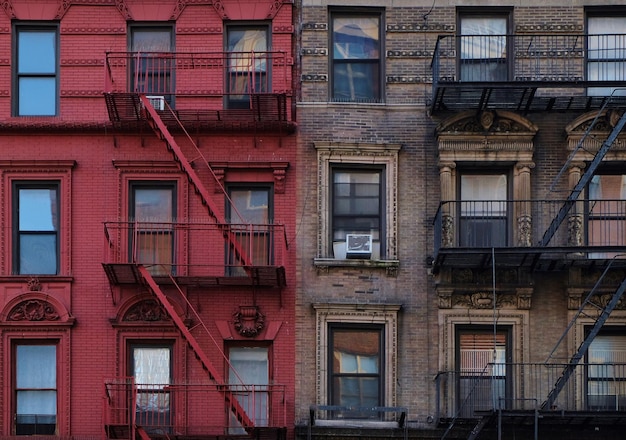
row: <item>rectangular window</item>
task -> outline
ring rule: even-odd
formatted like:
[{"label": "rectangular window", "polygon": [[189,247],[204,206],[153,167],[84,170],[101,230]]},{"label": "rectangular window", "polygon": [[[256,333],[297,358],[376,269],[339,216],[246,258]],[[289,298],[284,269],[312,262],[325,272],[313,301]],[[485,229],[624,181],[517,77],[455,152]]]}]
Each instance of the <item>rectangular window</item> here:
[{"label": "rectangular window", "polygon": [[460,209],[459,232],[459,242],[461,247],[478,247],[507,246],[507,199],[508,187],[506,174],[500,174],[461,174],[460,179]]},{"label": "rectangular window", "polygon": [[589,410],[613,411],[626,409],[626,335],[622,332],[606,330],[595,337],[589,348],[587,356],[587,406]]},{"label": "rectangular window", "polygon": [[331,69],[332,101],[360,102],[380,102],[382,98],[381,75],[382,64],[381,57],[382,50],[381,43],[381,28],[382,14],[377,11],[363,9],[358,11],[343,12],[337,11],[331,13],[331,29],[332,65]]},{"label": "rectangular window", "polygon": [[335,258],[350,257],[347,245],[347,235],[353,234],[363,238],[363,236],[371,236],[372,246],[372,258],[380,258],[380,249],[384,249],[382,230],[383,232],[384,198],[384,168],[345,168],[333,167],[331,174],[332,182],[332,222],[331,233]]},{"label": "rectangular window", "polygon": [[[626,246],[626,175],[618,174],[595,174],[588,186],[587,227],[587,242],[589,246]],[[589,258],[612,258],[622,252],[603,253],[590,253]]]},{"label": "rectangular window", "polygon": [[175,195],[176,187],[175,183],[131,182],[130,213],[131,222],[130,227],[131,236],[129,241],[131,245],[129,250],[131,261],[140,264],[146,265],[153,275],[163,275],[173,272],[175,239],[174,234],[174,223],[176,216],[176,210]]},{"label": "rectangular window", "polygon": [[[587,18],[587,81],[626,81],[626,16],[618,16],[614,11],[609,15],[600,16],[592,15]],[[588,96],[609,96],[615,90],[618,95],[626,94],[625,90],[603,87],[588,88]]]},{"label": "rectangular window", "polygon": [[228,65],[226,91],[227,89],[226,104],[228,108],[251,108],[250,95],[258,93],[266,93],[271,91],[270,78],[271,57],[268,52],[269,42],[269,35],[268,26],[253,26],[233,25],[227,27],[227,34],[226,49],[228,53]]},{"label": "rectangular window", "polygon": [[172,344],[130,344],[130,375],[134,377],[137,388],[136,413],[136,423],[141,426],[149,433],[157,433],[161,434],[170,432],[171,426],[171,401],[168,389],[172,382]]},{"label": "rectangular window", "polygon": [[173,71],[175,67],[172,59],[173,45],[172,28],[168,26],[135,26],[130,29],[130,49],[133,54],[131,65],[131,71],[133,92],[146,94],[150,99],[154,107],[158,110],[164,110],[165,102],[171,103],[174,90],[173,80],[174,78]]},{"label": "rectangular window", "polygon": [[503,329],[499,329],[494,333],[493,329],[484,328],[476,329],[465,328],[457,330],[456,355],[458,378],[457,407],[463,411],[462,417],[475,417],[475,411],[491,410],[500,406],[500,399],[507,397],[507,365],[510,361],[509,332]]},{"label": "rectangular window", "polygon": [[[272,231],[269,226],[272,222],[272,188],[268,186],[249,187],[245,186],[229,186],[228,191],[229,197],[232,204],[228,203],[226,209],[229,220],[233,227],[238,243],[238,247],[244,254],[247,265],[263,266],[272,265]],[[230,274],[243,275],[241,259],[234,255],[229,255],[228,261],[231,266]]]},{"label": "rectangular window", "polygon": [[459,44],[460,64],[460,81],[506,81],[508,77],[507,48],[508,16],[503,14],[496,14],[488,15],[472,13],[460,15],[460,31],[461,35]]},{"label": "rectangular window", "polygon": [[[330,372],[329,383],[329,400],[332,405],[355,407],[371,407],[383,405],[383,380],[384,376],[383,359],[384,354],[383,337],[383,327],[376,325],[369,326],[343,325],[330,325],[329,338],[329,347],[332,354],[329,358],[330,364],[328,368]],[[376,416],[370,412],[345,411],[337,413],[335,417],[352,418],[362,418]]]},{"label": "rectangular window", "polygon": [[[269,426],[269,387],[270,381],[269,348],[257,346],[233,346],[228,349],[229,365],[229,383],[231,391],[236,391],[237,400],[250,419],[254,421],[255,426]],[[229,434],[246,434],[231,412]]]},{"label": "rectangular window", "polygon": [[57,114],[58,84],[58,28],[54,26],[16,26],[16,33],[16,102],[16,108],[15,115],[20,116],[53,116]]},{"label": "rectangular window", "polygon": [[57,415],[57,354],[56,345],[48,344],[19,344],[15,347],[15,435],[54,435],[56,431]]},{"label": "rectangular window", "polygon": [[59,249],[59,182],[16,182],[13,186],[13,222],[14,226],[13,243],[13,261],[14,273],[21,274],[44,275],[54,275],[58,273]]}]

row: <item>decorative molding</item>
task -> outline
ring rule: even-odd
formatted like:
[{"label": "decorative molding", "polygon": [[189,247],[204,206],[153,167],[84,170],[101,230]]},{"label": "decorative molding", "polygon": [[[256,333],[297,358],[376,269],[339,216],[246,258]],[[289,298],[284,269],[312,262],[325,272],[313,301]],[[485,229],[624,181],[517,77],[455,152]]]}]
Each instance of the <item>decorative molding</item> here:
[{"label": "decorative molding", "polygon": [[60,318],[58,311],[49,302],[36,299],[22,301],[10,311],[6,319],[8,321],[58,321]]},{"label": "decorative molding", "polygon": [[430,50],[388,50],[386,53],[388,58],[432,58],[434,52]]},{"label": "decorative molding", "polygon": [[238,334],[247,338],[253,338],[259,335],[259,334],[265,327],[265,315],[261,313],[257,306],[240,306],[238,310],[233,315],[233,327]]},{"label": "decorative molding", "polygon": [[455,29],[455,25],[450,24],[432,23],[425,24],[388,24],[386,27],[386,31],[390,33],[397,32],[397,33],[418,32],[437,32],[452,33]]},{"label": "decorative molding", "polygon": [[126,311],[122,318],[122,321],[127,322],[144,322],[171,321],[170,317],[160,303],[153,299],[146,299],[138,302],[126,310]]},{"label": "decorative molding", "polygon": [[1,5],[5,12],[7,16],[11,19],[16,19],[17,17],[15,13],[15,11],[13,7],[12,0],[6,0],[2,1]]},{"label": "decorative molding", "polygon": [[328,80],[328,75],[326,74],[302,74],[301,77],[301,81],[304,82],[327,82]]},{"label": "decorative molding", "polygon": [[61,66],[66,67],[78,66],[83,67],[89,66],[100,67],[104,66],[104,59],[65,59],[61,61]]},{"label": "decorative molding", "polygon": [[284,161],[276,162],[267,162],[262,161],[258,162],[211,162],[209,165],[213,171],[219,185],[215,185],[214,193],[222,193],[227,176],[229,172],[237,171],[244,172],[253,170],[256,172],[264,170],[270,172],[274,182],[274,193],[282,195],[285,191],[285,184],[286,172],[289,167],[289,162]]},{"label": "decorative molding", "polygon": [[314,56],[325,56],[329,53],[327,48],[304,48],[301,50],[301,54],[307,56],[305,55]]},{"label": "decorative molding", "polygon": [[571,23],[572,24],[565,24],[561,23],[557,24],[551,23],[539,23],[541,24],[525,25],[516,25],[516,32],[520,33],[527,32],[580,32],[584,30],[583,25]]},{"label": "decorative molding", "polygon": [[386,76],[386,83],[391,84],[396,84],[400,83],[401,84],[420,83],[424,83],[428,82],[428,77],[410,76]]},{"label": "decorative molding", "polygon": [[44,292],[37,290],[31,290],[15,297],[6,303],[0,315],[0,325],[4,326],[25,325],[51,325],[56,327],[61,326],[72,326],[75,320],[70,314],[66,307],[50,292]]},{"label": "decorative molding", "polygon": [[[615,126],[624,111],[612,109],[607,110],[603,110],[599,113],[594,111],[583,114],[568,124],[565,128],[567,136],[567,147],[569,151],[576,152],[572,160],[581,161],[590,161],[601,147],[604,141]],[[622,133],[614,140],[610,150],[604,160],[617,160],[621,161],[626,160],[626,134]]]},{"label": "decorative molding", "polygon": [[177,35],[188,34],[200,34],[204,35],[211,34],[223,34],[223,27],[219,26],[212,26],[210,27],[177,27],[176,31]]},{"label": "decorative molding", "polygon": [[83,98],[88,97],[86,98],[101,97],[103,93],[102,90],[64,90],[60,93],[62,97],[70,98]]},{"label": "decorative molding", "polygon": [[294,26],[292,25],[274,25],[273,24],[272,29],[273,34],[293,34],[294,32]]},{"label": "decorative molding", "polygon": [[87,35],[91,34],[102,35],[126,35],[126,28],[106,27],[100,27],[102,28],[94,27],[61,27],[61,34],[66,35]]}]

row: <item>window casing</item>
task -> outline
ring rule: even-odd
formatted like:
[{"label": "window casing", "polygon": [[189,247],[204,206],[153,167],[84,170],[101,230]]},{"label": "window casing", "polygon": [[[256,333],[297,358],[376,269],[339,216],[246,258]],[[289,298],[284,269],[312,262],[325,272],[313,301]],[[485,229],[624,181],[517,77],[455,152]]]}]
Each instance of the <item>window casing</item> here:
[{"label": "window casing", "polygon": [[378,10],[371,10],[364,8],[347,11],[339,10],[330,12],[331,26],[331,45],[332,49],[331,72],[332,101],[340,102],[379,102],[383,99],[382,92],[382,37],[381,33],[382,25],[382,12]]},{"label": "window casing", "polygon": [[265,25],[229,25],[226,29],[226,50],[228,54],[228,68],[226,74],[226,103],[227,108],[251,108],[250,95],[257,93],[266,93],[271,91],[270,80],[270,70],[272,62],[268,52],[270,47],[269,27]]},{"label": "window casing", "polygon": [[490,13],[464,12],[459,15],[459,23],[460,35],[458,52],[460,57],[459,64],[460,69],[459,78],[463,81],[506,81],[509,77],[509,62],[506,55],[510,52],[508,45],[509,14],[496,12]]},{"label": "window casing", "polygon": [[509,226],[507,203],[508,197],[508,174],[503,173],[464,173],[460,174],[459,191],[460,195],[459,242],[461,247],[480,247],[505,246],[508,242],[507,238]]},{"label": "window casing", "polygon": [[136,418],[137,424],[144,427],[148,433],[153,432],[163,433],[168,431],[172,425],[172,402],[168,387],[173,381],[172,367],[173,363],[172,358],[173,347],[171,343],[144,343],[138,342],[129,344],[129,374],[134,377],[137,388]]},{"label": "window casing", "polygon": [[[329,331],[329,337],[328,346],[330,351],[328,371],[330,372],[328,388],[329,392],[328,401],[333,405],[352,407],[373,407],[382,405],[384,393],[384,365],[383,361],[385,352],[383,335],[384,327],[379,325],[331,324]],[[367,417],[367,413],[362,414],[357,411],[348,411],[337,416],[342,417]]]},{"label": "window casing", "polygon": [[57,430],[57,345],[52,343],[21,343],[14,344],[14,402],[15,414],[14,423],[15,435],[55,435]]},{"label": "window casing", "polygon": [[[588,246],[626,246],[626,174],[595,174],[588,186],[588,202],[585,210],[587,218],[586,238]],[[615,252],[590,253],[590,258],[611,258],[621,253]]]},{"label": "window casing", "polygon": [[130,28],[130,51],[138,55],[132,59],[130,77],[133,92],[146,93],[157,110],[163,110],[164,102],[172,104],[174,89],[174,67],[173,62],[168,56],[174,49],[173,31],[171,26],[158,26],[138,25]]},{"label": "window casing", "polygon": [[174,271],[175,230],[174,225],[176,217],[176,182],[130,182],[130,229],[129,245],[130,261],[145,265],[153,275],[163,275]]},{"label": "window casing", "polygon": [[15,83],[16,97],[14,115],[19,116],[57,116],[58,102],[58,74],[59,70],[58,51],[59,44],[58,33],[58,27],[53,25],[43,26],[20,25],[15,27],[16,40],[15,45]]},{"label": "window casing", "polygon": [[[626,79],[626,15],[622,11],[621,15],[614,10],[609,13],[601,14],[592,14],[587,17],[587,81],[622,81]],[[587,90],[588,96],[609,96],[614,90],[617,95],[624,95],[626,91],[619,89],[603,87],[594,87]]]},{"label": "window casing", "polygon": [[59,182],[13,182],[13,272],[17,274],[50,275],[56,275],[59,270],[59,248],[60,244],[59,235],[60,216],[59,193],[60,186]]},{"label": "window casing", "polygon": [[[473,411],[490,410],[494,407],[494,403],[509,396],[511,383],[507,366],[512,362],[510,335],[510,329],[500,327],[494,333],[494,329],[486,326],[462,326],[456,329],[456,369],[458,376],[457,387],[457,405],[460,410],[465,412],[464,416],[473,417]],[[470,400],[467,404],[460,406],[469,396]]]},{"label": "window casing", "polygon": [[384,248],[384,239],[381,235],[381,230],[384,230],[383,217],[385,202],[384,198],[385,190],[384,185],[385,179],[384,168],[380,167],[364,168],[345,168],[337,166],[332,168],[332,214],[331,241],[335,244],[345,244],[347,234],[367,234],[372,235],[373,244],[377,249]]}]

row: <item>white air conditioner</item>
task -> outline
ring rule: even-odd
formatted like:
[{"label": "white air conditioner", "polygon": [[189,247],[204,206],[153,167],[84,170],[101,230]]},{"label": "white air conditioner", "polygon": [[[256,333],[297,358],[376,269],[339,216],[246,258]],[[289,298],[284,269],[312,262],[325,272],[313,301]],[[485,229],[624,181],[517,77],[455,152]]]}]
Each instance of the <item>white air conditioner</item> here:
[{"label": "white air conditioner", "polygon": [[357,258],[370,259],[372,252],[372,234],[346,234],[346,258]]},{"label": "white air conditioner", "polygon": [[165,97],[160,95],[146,95],[146,97],[149,101],[152,106],[157,110],[165,110]]}]

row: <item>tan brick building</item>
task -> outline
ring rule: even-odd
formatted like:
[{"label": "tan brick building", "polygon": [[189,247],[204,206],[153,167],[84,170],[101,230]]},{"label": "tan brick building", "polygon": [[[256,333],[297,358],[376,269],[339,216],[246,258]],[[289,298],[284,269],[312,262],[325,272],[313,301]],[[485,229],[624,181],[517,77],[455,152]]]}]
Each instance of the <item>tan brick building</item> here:
[{"label": "tan brick building", "polygon": [[624,118],[626,66],[626,10],[615,1],[562,2],[410,1],[329,2],[301,0],[296,9],[300,11],[299,57],[301,88],[298,103],[298,249],[296,403],[297,436],[313,438],[348,435],[429,438],[619,438],[626,401],[626,309],[622,304],[626,235],[626,191]]}]

